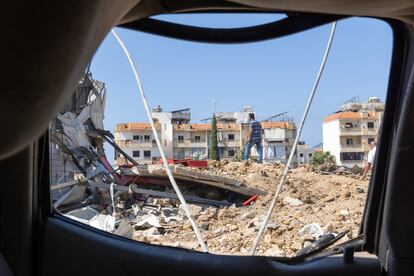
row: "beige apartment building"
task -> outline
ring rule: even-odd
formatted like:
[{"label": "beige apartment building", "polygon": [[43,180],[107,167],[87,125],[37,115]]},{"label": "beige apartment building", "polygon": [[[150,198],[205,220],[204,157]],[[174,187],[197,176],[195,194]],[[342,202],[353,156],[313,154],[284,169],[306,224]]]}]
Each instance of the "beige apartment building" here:
[{"label": "beige apartment building", "polygon": [[344,104],[339,112],[330,115],[325,117],[323,123],[323,150],[328,151],[335,156],[337,165],[343,165],[349,167],[358,166],[363,167],[366,162],[369,150],[369,143],[373,141],[377,141],[378,134],[381,125],[384,108],[384,104],[377,97],[370,97],[367,103],[356,102]]},{"label": "beige apartment building", "polygon": [[[190,114],[189,109],[180,110],[169,112],[163,112],[161,107],[157,107],[152,110],[152,116],[164,151],[168,159],[184,159],[188,158],[197,159],[207,159],[208,155],[211,129],[211,124],[203,123],[190,123]],[[115,132],[115,140],[122,150],[131,156],[140,163],[146,163],[158,161],[161,157],[158,149],[149,123],[121,123],[117,125]],[[248,130],[248,113],[253,112],[248,106],[241,112],[216,113],[217,121],[218,145],[221,158],[226,159],[241,157],[242,150],[246,142],[245,137]],[[278,161],[283,162],[286,160],[291,150],[296,133],[296,127],[294,123],[290,122],[263,122],[263,156],[265,161],[272,162]],[[116,153],[114,162],[118,165],[124,164],[126,160]],[[258,156],[254,147],[252,150],[252,156]]]}]

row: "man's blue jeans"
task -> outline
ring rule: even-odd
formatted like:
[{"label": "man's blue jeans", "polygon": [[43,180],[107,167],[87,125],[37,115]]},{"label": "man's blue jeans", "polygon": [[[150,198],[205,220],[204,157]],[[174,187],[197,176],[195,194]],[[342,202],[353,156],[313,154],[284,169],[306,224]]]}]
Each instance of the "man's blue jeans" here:
[{"label": "man's blue jeans", "polygon": [[245,147],[245,155],[244,159],[247,160],[249,159],[251,149],[255,144],[258,154],[258,162],[262,162],[262,145],[261,140],[249,140]]}]

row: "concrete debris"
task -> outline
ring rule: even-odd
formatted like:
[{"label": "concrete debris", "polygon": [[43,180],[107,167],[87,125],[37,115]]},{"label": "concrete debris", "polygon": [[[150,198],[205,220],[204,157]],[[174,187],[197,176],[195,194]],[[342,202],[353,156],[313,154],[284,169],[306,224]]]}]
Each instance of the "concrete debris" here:
[{"label": "concrete debris", "polygon": [[201,226],[201,229],[205,230],[209,230],[209,222],[203,222]]},{"label": "concrete debris", "polygon": [[139,230],[146,229],[154,227],[158,228],[162,227],[160,223],[160,218],[152,213],[141,218],[134,226],[135,230]]},{"label": "concrete debris", "polygon": [[105,215],[101,214],[97,211],[88,206],[84,208],[78,209],[65,214],[65,216],[72,219],[102,230],[109,232],[113,232],[115,228],[115,217],[109,215]]},{"label": "concrete debris", "polygon": [[268,222],[267,229],[273,230],[276,230],[279,226],[279,224],[275,222],[270,222],[269,224]]},{"label": "concrete debris", "polygon": [[119,225],[117,229],[115,230],[114,234],[128,238],[132,238],[133,233],[133,229],[129,222],[125,221],[127,220],[122,220]]},{"label": "concrete debris", "polygon": [[162,235],[162,233],[159,228],[155,227],[152,227],[146,230],[141,232],[142,236],[147,237],[151,237],[157,239],[161,237]]},{"label": "concrete debris", "polygon": [[324,234],[324,232],[320,226],[316,223],[310,223],[312,224],[308,224],[302,227],[299,231],[300,236],[304,237],[308,235],[309,235],[316,239]]},{"label": "concrete debris", "polygon": [[[325,175],[303,169],[297,169],[290,172],[286,186],[281,195],[282,203],[269,222],[267,229],[258,249],[258,255],[275,256],[293,256],[296,252],[313,243],[324,233],[338,233],[351,228],[351,233],[340,240],[344,241],[357,235],[362,215],[365,193],[353,192],[358,188],[366,190],[368,182],[353,178],[352,175]],[[284,166],[277,164],[262,164],[235,162],[224,163],[214,161],[214,167],[190,169],[200,173],[219,176],[224,171],[227,178],[232,178],[246,186],[269,192],[264,196],[259,196],[255,202],[246,206],[236,202],[228,206],[218,206],[196,203],[189,203],[190,211],[202,231],[211,253],[222,254],[248,255],[253,241],[263,220]],[[200,250],[188,219],[176,199],[166,197],[171,191],[148,193],[137,184],[132,188],[115,185],[114,205],[117,216],[115,226],[112,231],[120,235],[129,236],[138,241],[163,245],[184,247],[190,249]],[[108,193],[110,184],[100,185],[98,201],[93,203],[94,208],[93,217],[97,212],[104,216],[111,215],[113,211]],[[192,190],[183,189],[187,196]],[[262,176],[261,171],[266,171],[266,176]],[[84,186],[93,183],[90,179]],[[89,219],[85,219],[86,223],[90,224]],[[254,178],[248,176],[256,173]],[[98,224],[99,229],[105,228]],[[129,194],[130,189],[133,193]]]},{"label": "concrete debris", "polygon": [[339,213],[340,215],[345,216],[349,216],[349,211],[347,210],[340,210]]},{"label": "concrete debris", "polygon": [[309,166],[309,169],[320,174],[325,175],[333,174],[338,175],[346,175],[353,178],[358,179],[362,173],[363,169],[356,165],[354,167],[350,168],[349,168],[345,166],[339,166],[334,162],[326,162],[322,164],[317,166]]},{"label": "concrete debris", "polygon": [[357,187],[356,190],[358,193],[364,193],[365,192],[363,188]]},{"label": "concrete debris", "polygon": [[[187,204],[189,210],[192,217],[197,218],[202,210],[202,208],[203,207],[192,204]],[[179,209],[182,214],[185,215],[184,208],[183,210],[182,205],[180,205]]]},{"label": "concrete debris", "polygon": [[179,214],[178,210],[176,208],[166,207],[161,209],[161,215],[165,222],[167,222],[167,223],[171,221],[178,221],[182,220],[182,218]]},{"label": "concrete debris", "polygon": [[54,203],[54,207],[56,208],[60,205],[67,205],[83,201],[87,196],[86,191],[86,187],[84,186],[73,186],[66,194],[61,197]]},{"label": "concrete debris", "polygon": [[286,204],[293,206],[298,206],[304,204],[302,201],[296,198],[291,197],[287,196],[285,198],[284,196],[283,202]]}]

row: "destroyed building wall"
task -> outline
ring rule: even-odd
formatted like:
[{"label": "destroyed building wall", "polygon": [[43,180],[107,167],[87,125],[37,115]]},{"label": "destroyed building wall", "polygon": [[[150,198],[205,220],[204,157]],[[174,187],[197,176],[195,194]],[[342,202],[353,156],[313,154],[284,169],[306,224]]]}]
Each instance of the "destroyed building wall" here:
[{"label": "destroyed building wall", "polygon": [[[92,138],[87,134],[88,130],[98,129],[103,130],[104,111],[106,98],[106,91],[105,84],[93,79],[91,74],[87,73],[79,82],[71,98],[61,111],[51,123],[49,128],[50,146],[49,150],[50,170],[50,179],[51,185],[55,185],[72,180],[75,174],[80,172],[79,166],[86,164],[77,164],[78,160],[74,160],[77,152],[84,151],[88,151],[91,146],[98,147],[98,154],[104,154],[103,145],[103,140]],[[61,189],[51,194],[55,197],[60,195],[68,189]]]}]

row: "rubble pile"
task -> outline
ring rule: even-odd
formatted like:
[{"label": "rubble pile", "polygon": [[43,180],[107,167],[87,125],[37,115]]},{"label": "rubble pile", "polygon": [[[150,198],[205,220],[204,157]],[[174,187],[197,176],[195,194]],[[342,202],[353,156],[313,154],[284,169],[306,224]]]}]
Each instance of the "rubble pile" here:
[{"label": "rubble pile", "polygon": [[[351,230],[344,240],[357,236],[363,210],[368,182],[354,179],[346,176],[330,175],[322,175],[302,168],[293,170],[289,175],[286,185],[258,250],[258,255],[279,256],[291,256],[318,237],[300,230],[309,225],[316,225],[322,229],[322,233],[332,233],[337,234],[346,230]],[[279,180],[283,167],[277,164],[272,165],[254,164],[238,162],[228,162],[217,163],[213,162],[210,169],[203,169],[205,173],[215,175],[225,175],[244,182],[247,186],[269,191],[268,195],[260,197],[249,206],[239,206],[233,205],[220,208],[190,204],[191,210],[201,230],[210,252],[220,254],[227,254],[248,255],[254,239],[270,202]],[[151,214],[157,217],[157,223],[148,224],[144,227],[134,227],[133,239],[154,244],[170,246],[177,246],[196,250],[200,249],[189,222],[180,209],[177,201],[167,207],[164,200],[160,203],[151,198],[150,205],[154,205]]]},{"label": "rubble pile", "polygon": [[[342,241],[355,237],[358,232],[367,190],[367,181],[357,180],[346,175],[324,175],[301,168],[291,171],[262,241],[258,247],[257,254],[271,256],[291,256],[323,234],[328,233],[338,234],[346,230],[351,230]],[[200,250],[199,246],[190,223],[177,199],[153,196],[136,192],[139,183],[128,186],[116,186],[111,198],[110,186],[95,186],[89,183],[93,188],[86,189],[84,198],[88,196],[86,190],[91,190],[86,206],[67,212],[66,215],[77,220],[98,228],[139,241],[158,245],[182,247],[189,249]],[[283,170],[283,164],[261,164],[224,161],[226,162],[211,162],[208,169],[193,168],[189,170],[212,176],[223,176],[242,182],[248,187],[269,192],[264,196],[258,196],[256,200],[246,206],[236,203],[217,206],[189,203],[190,211],[201,230],[204,239],[211,253],[225,254],[248,255],[255,237],[269,205]],[[188,197],[189,191],[182,190]]]},{"label": "rubble pile", "polygon": [[[162,164],[139,164],[115,143],[113,135],[104,129],[103,120],[105,101],[105,84],[95,81],[88,72],[79,83],[72,100],[57,116],[50,128],[51,193],[55,210],[70,218],[102,230],[139,241],[154,244],[201,250],[189,221],[170,183]],[[284,166],[280,164],[261,164],[245,162],[211,161],[206,168],[195,168],[174,164],[169,165],[176,181],[200,229],[210,252],[220,254],[248,255],[281,177]],[[357,236],[365,201],[368,182],[358,179],[358,168],[349,169],[332,164],[327,167],[292,169],[290,173],[256,254],[270,256],[292,256],[321,236],[334,235],[350,230],[342,241]],[[104,143],[108,143],[127,161],[128,167],[112,167],[105,154]]]}]

